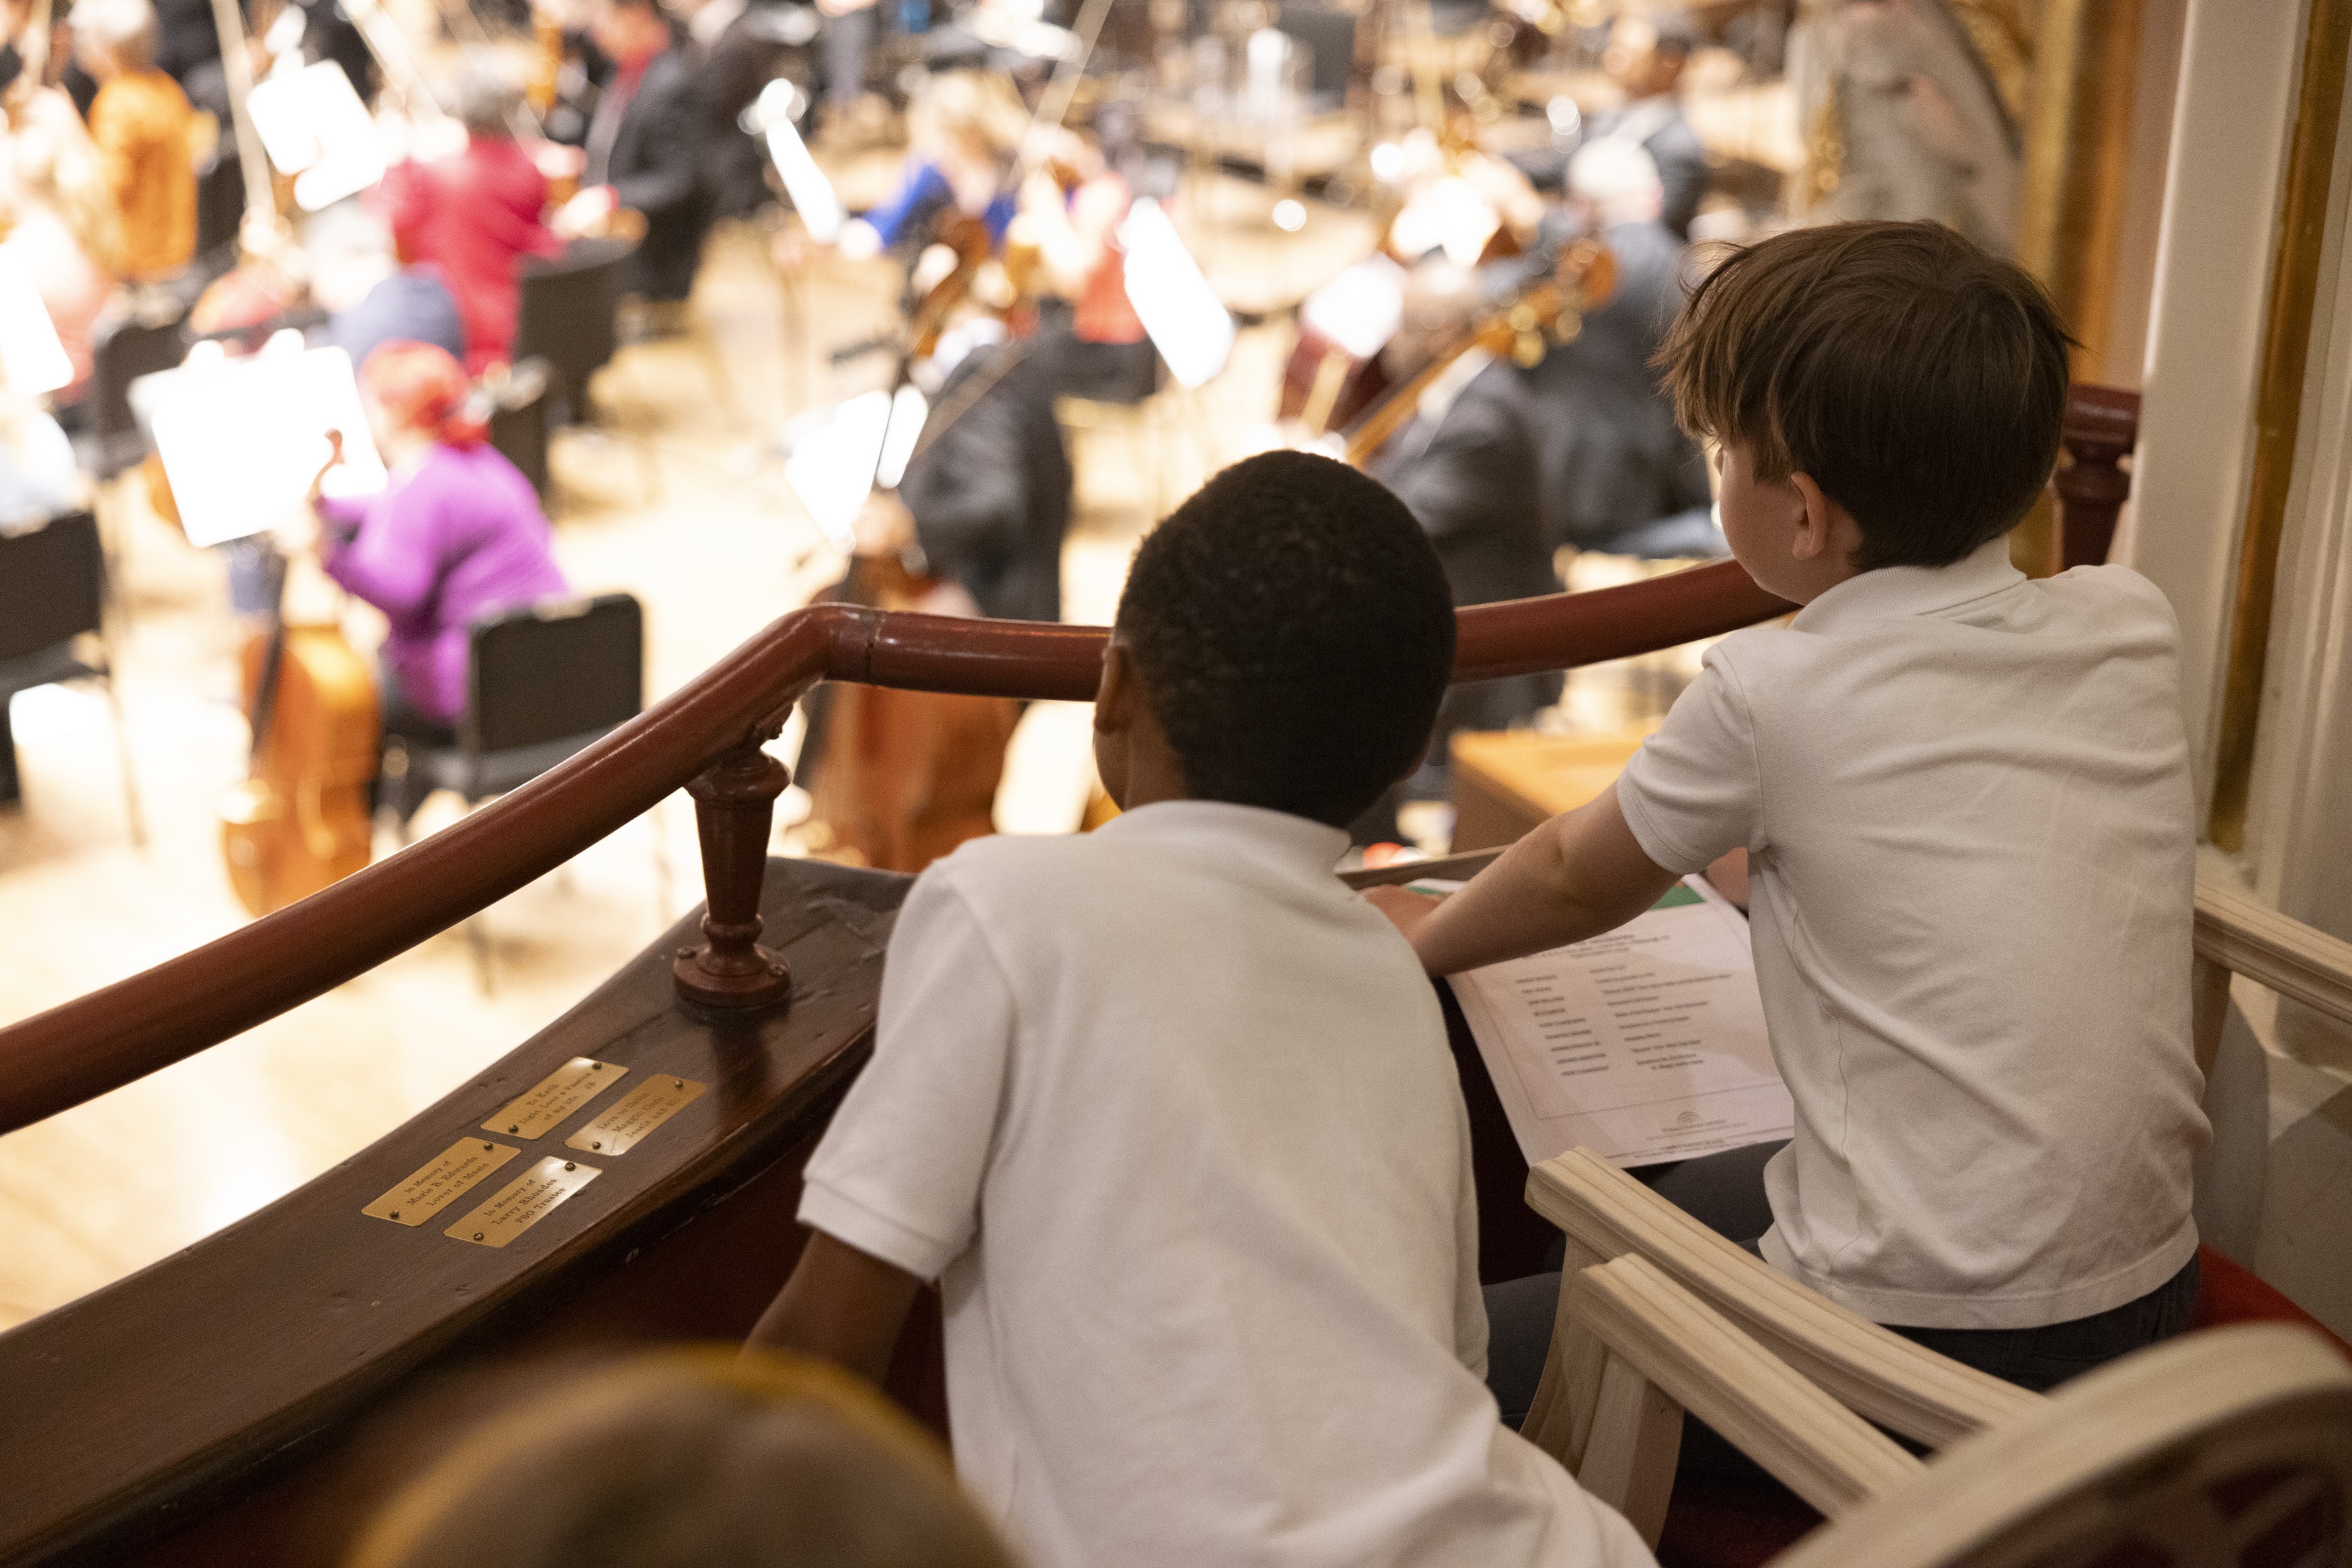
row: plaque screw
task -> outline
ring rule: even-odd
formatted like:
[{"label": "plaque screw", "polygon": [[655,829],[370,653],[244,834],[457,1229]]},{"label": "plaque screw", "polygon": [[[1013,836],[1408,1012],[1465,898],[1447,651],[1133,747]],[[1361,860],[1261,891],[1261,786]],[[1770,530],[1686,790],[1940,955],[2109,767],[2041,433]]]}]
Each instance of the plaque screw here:
[{"label": "plaque screw", "polygon": [[394,1210],[390,1212],[389,1218],[394,1220],[400,1219],[400,1211]]},{"label": "plaque screw", "polygon": [[566,1161],[564,1167],[567,1171],[576,1169],[575,1162]]},{"label": "plaque screw", "polygon": [[510,1124],[508,1131],[510,1134],[519,1133],[519,1124]]},{"label": "plaque screw", "polygon": [[595,1061],[592,1063],[592,1071],[601,1071],[604,1064],[600,1061]]},{"label": "plaque screw", "polygon": [[484,1233],[480,1232],[475,1232],[472,1239],[477,1241],[480,1241],[484,1239]]},{"label": "plaque screw", "polygon": [[592,1141],[592,1150],[601,1151],[601,1142],[595,1141]]},{"label": "plaque screw", "polygon": [[683,1080],[673,1080],[673,1085],[674,1089],[683,1089]]},{"label": "plaque screw", "polygon": [[486,1142],[482,1146],[486,1152],[493,1150],[494,1145]]}]

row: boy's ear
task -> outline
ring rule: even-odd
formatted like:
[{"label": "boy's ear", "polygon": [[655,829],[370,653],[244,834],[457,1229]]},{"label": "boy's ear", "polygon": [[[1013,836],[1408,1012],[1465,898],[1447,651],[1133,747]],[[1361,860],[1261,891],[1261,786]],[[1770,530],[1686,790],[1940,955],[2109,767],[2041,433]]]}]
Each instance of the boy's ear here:
[{"label": "boy's ear", "polygon": [[1137,689],[1132,664],[1127,650],[1115,640],[1107,644],[1094,706],[1094,729],[1108,733],[1118,733],[1131,727]]},{"label": "boy's ear", "polygon": [[1790,543],[1792,556],[1801,561],[1817,559],[1829,550],[1836,533],[1835,506],[1809,475],[1800,472],[1791,474],[1788,482],[1797,492],[1801,507]]}]

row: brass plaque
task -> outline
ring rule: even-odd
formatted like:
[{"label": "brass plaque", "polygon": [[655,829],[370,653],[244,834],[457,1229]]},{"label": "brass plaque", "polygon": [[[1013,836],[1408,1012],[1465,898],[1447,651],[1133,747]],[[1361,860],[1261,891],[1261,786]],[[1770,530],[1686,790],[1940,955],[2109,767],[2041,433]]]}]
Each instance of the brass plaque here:
[{"label": "brass plaque", "polygon": [[519,1148],[474,1137],[463,1138],[362,1210],[367,1216],[414,1227],[421,1225],[519,1154]]},{"label": "brass plaque", "polygon": [[583,1057],[575,1057],[480,1124],[483,1130],[529,1139],[539,1138],[626,1074],[628,1069]]},{"label": "brass plaque", "polygon": [[509,1243],[601,1173],[596,1169],[550,1155],[446,1230],[448,1237],[496,1248]]},{"label": "brass plaque", "polygon": [[624,1154],[667,1121],[677,1112],[707,1091],[706,1083],[657,1074],[641,1083],[625,1097],[599,1114],[565,1141],[566,1147],[609,1155]]}]

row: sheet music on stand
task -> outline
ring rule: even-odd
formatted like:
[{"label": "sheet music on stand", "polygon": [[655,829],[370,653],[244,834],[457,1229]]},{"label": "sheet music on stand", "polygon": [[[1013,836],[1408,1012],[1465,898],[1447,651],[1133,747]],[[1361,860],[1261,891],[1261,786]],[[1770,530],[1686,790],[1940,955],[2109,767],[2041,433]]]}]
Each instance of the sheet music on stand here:
[{"label": "sheet music on stand", "polygon": [[[1649,911],[1599,938],[1452,977],[1451,984],[1526,1157],[1532,1166],[1580,1145],[1627,1167],[1674,1161],[1788,1137],[1794,1123],[1790,1097],[1773,1065],[1745,918],[1701,877],[1680,882]],[[1445,892],[1454,884],[1423,882],[1415,889]]]},{"label": "sheet music on stand", "polygon": [[274,529],[305,501],[310,485],[329,455],[328,431],[341,433],[344,460],[320,482],[324,493],[336,498],[369,495],[383,489],[389,476],[372,439],[349,356],[341,348],[303,349],[298,335],[287,331],[251,357],[197,356],[178,369],[142,377],[131,387],[132,404],[152,433],[190,543],[203,548]]},{"label": "sheet music on stand", "polygon": [[247,110],[268,160],[280,172],[293,175],[295,202],[306,212],[315,212],[378,183],[387,170],[377,126],[339,64],[322,61],[296,69],[281,70],[255,84],[247,97]]}]

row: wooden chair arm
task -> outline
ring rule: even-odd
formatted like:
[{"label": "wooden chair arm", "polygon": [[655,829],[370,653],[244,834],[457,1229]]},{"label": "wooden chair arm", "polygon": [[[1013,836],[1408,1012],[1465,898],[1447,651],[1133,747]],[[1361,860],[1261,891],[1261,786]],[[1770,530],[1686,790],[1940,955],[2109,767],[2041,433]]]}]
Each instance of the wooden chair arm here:
[{"label": "wooden chair arm", "polygon": [[1678,1417],[1659,1436],[1652,1401],[1622,1369],[1706,1424],[1832,1521],[1916,1479],[1923,1468],[1918,1460],[1805,1379],[1644,1258],[1630,1255],[1563,1277],[1564,1307],[1610,1354],[1579,1479],[1595,1495],[1621,1508],[1653,1543],[1673,1484]]},{"label": "wooden chair arm", "polygon": [[[1939,1453],[1900,1493],[1874,1500],[1806,1537],[1773,1561],[1772,1568],[1947,1568],[1950,1565],[2099,1561],[2192,1565],[2338,1559],[2344,1507],[2352,1494],[2352,1371],[2319,1336],[2296,1325],[2244,1324],[2190,1334],[2142,1351],[2069,1382],[2033,1412]],[[2299,1533],[2295,1519],[2336,1519],[2335,1552]]]},{"label": "wooden chair arm", "polygon": [[2195,950],[2199,958],[2231,973],[2242,975],[2276,992],[2322,1012],[2339,1022],[2352,1023],[2352,945],[2268,908],[2243,894],[2200,880],[2196,889]]},{"label": "wooden chair arm", "polygon": [[[1567,1234],[1570,1271],[1633,1253],[1644,1259],[1843,1406],[1866,1419],[1932,1448],[2042,1407],[2043,1397],[1951,1361],[1822,1298],[1696,1222],[1606,1161],[1580,1148],[1537,1167],[1528,1175],[1528,1203]],[[1555,1332],[1554,1360],[1528,1421],[1529,1436],[1565,1458],[1580,1458],[1591,1369],[1572,1364],[1572,1336]],[[1564,1291],[1561,1327],[1571,1327]]]}]

